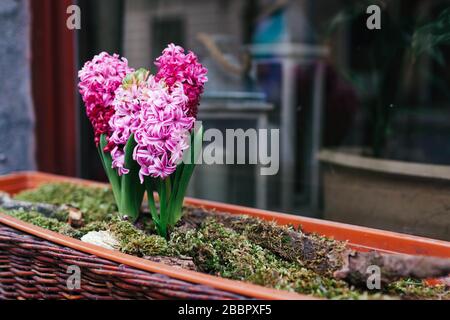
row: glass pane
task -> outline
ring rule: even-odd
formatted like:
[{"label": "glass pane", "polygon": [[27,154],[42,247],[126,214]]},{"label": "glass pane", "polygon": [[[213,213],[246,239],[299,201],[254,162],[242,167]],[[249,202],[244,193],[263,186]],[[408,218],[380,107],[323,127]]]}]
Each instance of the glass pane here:
[{"label": "glass pane", "polygon": [[[216,129],[225,137],[227,129],[280,131],[276,147],[269,142],[264,147],[259,138],[255,146],[247,145],[244,156],[245,164],[202,164],[198,169],[189,191],[191,196],[261,208],[446,239],[450,238],[450,154],[449,97],[450,70],[449,63],[450,11],[448,1],[416,1],[396,0],[385,2],[313,0],[231,0],[227,1],[215,0],[125,0],[109,3],[98,1],[79,1],[91,24],[79,33],[80,61],[102,48],[122,53],[133,67],[153,68],[153,61],[170,42],[195,52],[208,69],[209,78],[199,110],[199,119],[204,121],[205,128]],[[273,174],[262,177],[260,168],[269,165],[247,163],[252,152],[258,152],[261,147],[273,151],[272,164],[279,161],[279,169]],[[90,160],[93,150],[82,149],[85,177],[95,177],[101,167]],[[217,150],[225,158],[233,147],[225,144]],[[100,22],[108,12],[110,25]],[[84,126],[80,133],[87,134]]]}]

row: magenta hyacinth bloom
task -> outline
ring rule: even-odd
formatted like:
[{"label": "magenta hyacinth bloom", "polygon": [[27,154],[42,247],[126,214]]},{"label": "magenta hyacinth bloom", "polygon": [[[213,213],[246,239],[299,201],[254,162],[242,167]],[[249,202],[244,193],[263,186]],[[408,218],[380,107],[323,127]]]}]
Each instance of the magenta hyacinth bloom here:
[{"label": "magenta hyacinth bloom", "polygon": [[113,167],[118,170],[119,175],[129,173],[124,163],[124,146],[133,133],[136,144],[133,154],[133,158],[140,166],[139,176],[142,184],[145,176],[165,178],[174,172],[178,163],[182,159],[183,153],[189,146],[188,142],[190,131],[194,126],[195,118],[187,114],[187,106],[189,99],[185,94],[181,83],[174,83],[170,91],[164,80],[157,81],[155,77],[147,74],[143,77],[139,77],[139,69],[130,79],[129,83],[125,83],[117,89],[114,103],[115,113],[111,118],[109,123],[112,129],[110,141],[116,145],[112,150]]},{"label": "magenta hyacinth bloom", "polygon": [[188,102],[186,108],[188,115],[196,117],[201,94],[203,93],[204,85],[207,81],[207,69],[200,64],[196,55],[190,51],[186,54],[184,49],[181,47],[170,43],[161,56],[157,58],[155,64],[159,68],[156,77],[156,81],[163,79],[169,87],[170,91],[178,83],[183,84],[184,93],[188,98]]},{"label": "magenta hyacinth bloom", "polygon": [[[185,54],[184,49],[171,44],[155,62],[158,67],[158,73],[154,76],[147,70],[142,68],[135,71],[129,67],[126,59],[103,52],[87,62],[79,72],[79,90],[86,107],[86,113],[94,128],[95,140],[105,172],[110,182],[120,217],[126,217],[134,222],[140,217],[143,198],[146,192],[152,219],[159,234],[166,238],[169,230],[182,216],[183,200],[196,163],[187,163],[180,166],[192,139],[197,147],[203,136],[203,129],[194,130],[198,104],[206,81],[206,70],[192,52]],[[160,199],[167,199],[159,203],[159,209],[155,206],[154,191],[159,193]],[[192,147],[191,161],[198,153],[199,149]]]},{"label": "magenta hyacinth bloom", "polygon": [[101,134],[110,135],[111,129],[109,125],[109,121],[115,111],[112,105],[115,97],[115,91],[121,84],[126,74],[135,71],[128,67],[128,63],[126,59],[116,54],[110,55],[106,52],[102,52],[91,60],[86,62],[78,74],[80,81],[78,87],[86,108],[86,113],[94,129],[95,141],[98,146]]}]

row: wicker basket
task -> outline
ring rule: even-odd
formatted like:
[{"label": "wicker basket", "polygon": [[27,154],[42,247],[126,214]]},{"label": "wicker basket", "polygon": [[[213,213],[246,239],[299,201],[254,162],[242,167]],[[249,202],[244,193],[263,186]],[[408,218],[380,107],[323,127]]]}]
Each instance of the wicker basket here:
[{"label": "wicker basket", "polygon": [[[96,246],[37,227],[0,213],[0,299],[246,299],[250,298],[267,299],[312,299],[312,297],[263,287],[213,276],[169,266]],[[387,252],[397,252],[445,257],[450,257],[450,243],[378,230],[242,207],[194,199],[187,199],[186,203],[225,212],[251,215],[279,223],[300,226],[307,232],[315,232],[341,240],[348,240],[351,247],[363,251],[371,249]],[[43,183],[62,181],[87,184],[99,184],[86,181],[39,173],[22,173],[0,177],[0,190],[12,193],[35,187]],[[81,284],[79,289],[70,289],[66,282],[71,275],[68,271],[68,266],[78,266],[81,273]]]},{"label": "wicker basket", "polygon": [[[210,287],[178,280],[162,274],[147,272],[66,247],[52,243],[31,235],[26,234],[8,226],[0,225],[0,299],[93,299],[97,300],[114,299],[242,299],[246,297]],[[68,272],[69,266],[79,266],[81,282],[79,288],[70,289],[68,278],[72,274]]]}]

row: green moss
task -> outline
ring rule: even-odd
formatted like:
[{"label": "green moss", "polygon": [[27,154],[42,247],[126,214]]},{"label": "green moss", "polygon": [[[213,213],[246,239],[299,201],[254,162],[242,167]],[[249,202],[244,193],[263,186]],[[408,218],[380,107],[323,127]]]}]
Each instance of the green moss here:
[{"label": "green moss", "polygon": [[[333,299],[390,299],[398,297],[405,298],[449,298],[449,292],[442,286],[430,287],[419,281],[413,284],[403,281],[399,281],[382,291],[363,291],[349,286],[346,282],[324,275],[320,275],[298,262],[285,259],[276,254],[280,250],[270,250],[250,240],[245,235],[225,226],[213,218],[207,218],[197,230],[175,229],[169,242],[169,247],[172,255],[185,255],[193,258],[197,266],[201,271],[227,278],[245,281],[268,287],[312,295],[318,297]],[[283,238],[276,234],[274,244],[279,240],[283,242]],[[337,250],[341,250],[342,243],[338,242]],[[320,236],[325,241],[334,241]],[[259,233],[260,238],[268,239],[267,235],[262,237]],[[272,245],[266,246],[275,249]],[[260,220],[262,224],[267,223]]]},{"label": "green moss", "polygon": [[64,209],[65,210],[59,210],[55,212],[52,214],[52,218],[54,218],[58,220],[59,221],[63,222],[67,222],[68,218],[69,211]]},{"label": "green moss", "polygon": [[43,228],[66,235],[71,237],[78,238],[82,236],[82,232],[71,227],[66,223],[60,221],[54,218],[49,218],[42,215],[41,213],[33,211],[26,211],[20,210],[8,211],[2,210],[7,214],[21,220]]},{"label": "green moss", "polygon": [[[32,202],[39,202],[57,205],[68,205],[78,209],[83,213],[83,217],[86,223],[97,221],[109,220],[114,213],[118,210],[111,190],[108,188],[94,187],[90,187],[67,183],[53,183],[43,185],[35,189],[22,192],[15,196],[16,199]],[[58,217],[59,220],[64,220],[66,216]]]},{"label": "green moss", "polygon": [[79,239],[87,233],[91,231],[95,231],[106,230],[109,225],[106,221],[92,222],[87,224],[83,227],[78,229],[72,228],[68,223],[62,222],[55,218],[44,217],[41,213],[34,211],[12,210],[13,211],[5,210],[1,210],[5,213],[18,219],[43,228],[65,235],[75,238]]},{"label": "green moss", "polygon": [[163,238],[157,235],[150,235],[141,230],[137,229],[134,225],[127,221],[122,221],[115,219],[108,225],[108,230],[112,232],[119,242],[122,252],[133,255],[140,256],[167,255],[168,253],[167,241]]},{"label": "green moss", "polygon": [[436,285],[432,286],[428,285],[423,281],[414,279],[403,279],[388,285],[387,291],[394,295],[399,296],[406,299],[441,299],[450,300],[450,291],[443,285]]},{"label": "green moss", "polygon": [[107,230],[109,226],[110,222],[104,221],[95,221],[87,224],[81,228],[79,229],[77,229],[81,235],[82,236],[92,231],[98,231]]},{"label": "green moss", "polygon": [[270,287],[328,298],[359,298],[358,292],[353,291],[345,282],[320,276],[296,263],[286,261],[261,246],[250,241],[244,236],[212,219],[208,218],[198,230],[185,231],[176,229],[173,233],[169,245],[175,255],[184,255],[191,256],[200,270],[227,278],[246,281]]},{"label": "green moss", "polygon": [[296,262],[307,268],[315,271],[323,275],[332,276],[333,272],[342,267],[341,253],[346,249],[346,242],[338,241],[326,237],[314,234],[305,234],[300,230],[296,230],[292,227],[288,226],[281,226],[274,223],[251,217],[245,216],[223,216],[225,217],[218,216],[218,219],[237,232],[243,235],[252,242],[265,248],[287,261]]}]

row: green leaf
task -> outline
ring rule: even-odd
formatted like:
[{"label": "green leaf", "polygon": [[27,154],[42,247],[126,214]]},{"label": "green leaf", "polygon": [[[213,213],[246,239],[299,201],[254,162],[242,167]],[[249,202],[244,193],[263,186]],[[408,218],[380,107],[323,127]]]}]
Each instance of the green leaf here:
[{"label": "green leaf", "polygon": [[148,201],[150,213],[151,213],[152,219],[159,228],[160,221],[154,198],[154,193],[155,189],[153,184],[153,178],[149,177],[145,177],[144,184],[145,182],[145,189],[146,187]]},{"label": "green leaf", "polygon": [[159,223],[160,221],[160,230],[161,234],[160,235],[164,237],[167,237],[167,228],[169,220],[169,216],[167,210],[167,198],[166,191],[167,189],[165,184],[167,180],[158,179],[157,181],[158,187],[159,196],[160,210]]},{"label": "green leaf", "polygon": [[134,221],[138,218],[143,197],[146,188],[140,183],[139,176],[139,165],[133,158],[133,154],[136,143],[134,139],[134,135],[131,134],[124,149],[125,156],[124,167],[130,171],[126,174],[122,175],[121,190],[122,214],[130,217]]},{"label": "green leaf", "polygon": [[109,152],[105,152],[104,149],[107,144],[105,133],[100,136],[100,143],[98,147],[99,154],[106,174],[111,185],[112,189],[119,211],[121,210],[121,195],[120,197],[121,183],[120,178],[116,170],[112,168],[112,158]]},{"label": "green leaf", "polygon": [[179,182],[177,186],[178,190],[177,191],[174,207],[174,221],[171,223],[175,223],[181,218],[183,201],[186,193],[189,182],[195,168],[196,162],[197,161],[202,149],[203,133],[203,127],[200,127],[197,131],[192,134],[191,139],[191,148],[190,153],[191,159],[190,163],[185,163],[180,174]]},{"label": "green leaf", "polygon": [[177,215],[175,210],[176,206],[177,195],[179,191],[180,179],[184,168],[184,164],[182,161],[177,167],[175,173],[172,178],[173,178],[172,189],[168,207],[169,212],[171,212],[169,223],[174,224],[176,223],[176,217]]},{"label": "green leaf", "polygon": [[[156,225],[159,235],[166,237],[169,226],[174,226],[181,217],[182,213],[182,208],[183,202],[189,182],[194,170],[196,162],[202,150],[203,128],[201,127],[191,134],[191,147],[185,154],[184,162],[180,163],[177,167],[175,173],[164,179],[157,179],[149,177],[145,177],[145,187],[147,192],[149,207],[152,218]],[[153,195],[154,190],[158,191],[160,208],[158,214]],[[186,159],[191,160],[186,162]]]}]

